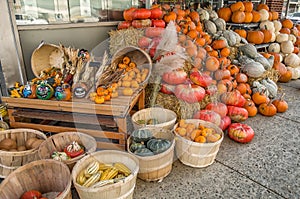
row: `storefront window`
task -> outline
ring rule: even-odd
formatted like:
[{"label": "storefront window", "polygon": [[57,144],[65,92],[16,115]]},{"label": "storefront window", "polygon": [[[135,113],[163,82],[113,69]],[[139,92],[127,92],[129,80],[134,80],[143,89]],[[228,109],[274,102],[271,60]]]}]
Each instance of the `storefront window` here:
[{"label": "storefront window", "polygon": [[15,14],[17,25],[49,24],[66,23],[92,22],[107,21],[116,21],[123,20],[122,15],[122,11],[133,6],[136,7],[144,7],[143,0],[14,0],[14,6]]}]

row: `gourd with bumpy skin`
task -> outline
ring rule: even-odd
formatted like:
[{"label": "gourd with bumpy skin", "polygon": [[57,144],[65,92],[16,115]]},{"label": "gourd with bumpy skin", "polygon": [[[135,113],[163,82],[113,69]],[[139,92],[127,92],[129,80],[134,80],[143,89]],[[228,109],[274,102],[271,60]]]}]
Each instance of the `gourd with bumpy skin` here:
[{"label": "gourd with bumpy skin", "polygon": [[153,136],[152,132],[148,129],[136,129],[138,130],[134,130],[131,135],[133,139],[133,141],[138,142],[145,142],[151,139]]},{"label": "gourd with bumpy skin", "polygon": [[256,61],[248,63],[247,64],[243,66],[242,71],[248,75],[250,77],[257,78],[262,76],[265,71],[265,70],[262,64],[258,62],[254,62]]},{"label": "gourd with bumpy skin", "polygon": [[288,67],[286,68],[292,72],[292,79],[296,79],[300,78],[300,67],[298,68]]},{"label": "gourd with bumpy skin", "polygon": [[150,139],[147,143],[147,148],[154,152],[154,154],[157,154],[161,153],[165,151],[171,146],[171,142],[169,140],[165,139],[157,138],[152,138],[154,139]]},{"label": "gourd with bumpy skin", "polygon": [[293,41],[285,41],[280,44],[281,50],[282,53],[289,54],[293,52],[294,50],[294,46],[292,42]]},{"label": "gourd with bumpy skin", "polygon": [[134,152],[139,149],[147,147],[143,144],[141,143],[132,143],[130,146],[130,151],[133,152]]},{"label": "gourd with bumpy skin", "polygon": [[245,55],[251,58],[255,58],[257,55],[257,50],[254,45],[250,44],[246,44],[244,45],[239,47],[239,50]]},{"label": "gourd with bumpy skin", "polygon": [[281,22],[276,20],[277,21],[273,21],[273,23],[275,31],[273,32],[277,32],[281,30],[280,29],[282,28],[282,26]]},{"label": "gourd with bumpy skin", "polygon": [[140,156],[153,156],[154,154],[150,149],[146,148],[140,148],[138,149],[133,153]]},{"label": "gourd with bumpy skin", "polygon": [[300,64],[300,59],[296,54],[292,53],[291,53],[285,57],[284,60],[284,64],[291,67],[298,67]]},{"label": "gourd with bumpy skin", "polygon": [[269,98],[274,98],[278,95],[277,94],[278,89],[276,84],[275,83],[273,84],[274,83],[270,81],[273,81],[269,79],[267,80],[268,79],[263,79],[262,81],[261,79],[261,84],[265,86],[268,91],[269,94],[268,95]]},{"label": "gourd with bumpy skin", "polygon": [[241,56],[240,57],[239,55],[238,60],[240,63],[240,64],[245,65],[249,63],[254,62],[254,60],[245,55]]},{"label": "gourd with bumpy skin", "polygon": [[209,16],[210,17],[208,12],[205,10],[200,8],[198,12],[200,17],[200,21],[209,20]]},{"label": "gourd with bumpy skin", "polygon": [[280,44],[276,43],[271,43],[273,44],[270,44],[268,48],[268,52],[272,52],[279,53],[280,51]]},{"label": "gourd with bumpy skin", "polygon": [[258,81],[253,81],[252,86],[252,93],[264,93],[267,97],[269,94],[269,92],[265,86]]}]

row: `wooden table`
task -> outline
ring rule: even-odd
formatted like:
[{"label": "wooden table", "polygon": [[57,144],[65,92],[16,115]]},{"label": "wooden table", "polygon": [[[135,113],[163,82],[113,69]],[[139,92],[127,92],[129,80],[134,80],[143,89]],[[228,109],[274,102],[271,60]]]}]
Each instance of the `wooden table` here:
[{"label": "wooden table", "polygon": [[73,101],[41,100],[37,99],[19,98],[2,97],[3,102],[7,104],[8,113],[11,127],[14,128],[30,128],[40,130],[46,132],[56,133],[70,131],[76,131],[86,133],[96,138],[98,149],[117,149],[126,150],[126,143],[128,135],[128,128],[126,119],[136,104],[139,110],[144,108],[145,94],[144,88],[140,88],[135,91],[133,96],[120,96],[104,103],[105,104],[96,104],[88,100],[82,99],[73,99]]}]

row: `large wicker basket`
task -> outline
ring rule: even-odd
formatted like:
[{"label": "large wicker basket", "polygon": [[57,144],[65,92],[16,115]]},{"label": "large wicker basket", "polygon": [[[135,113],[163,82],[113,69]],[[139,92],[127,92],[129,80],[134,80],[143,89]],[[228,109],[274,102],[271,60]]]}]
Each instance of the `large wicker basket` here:
[{"label": "large wicker basket", "polygon": [[[175,151],[177,156],[182,163],[189,166],[199,168],[206,167],[212,164],[213,164],[214,161],[219,150],[219,148],[224,137],[224,133],[223,132],[219,127],[214,124],[213,123],[202,120],[196,119],[188,119],[187,118],[186,123],[192,123],[196,125],[197,126],[201,124],[203,126],[215,129],[217,133],[221,134],[221,139],[214,143],[199,143],[188,140],[185,138],[175,133],[176,139]],[[175,130],[178,124],[176,124],[174,128]]]},{"label": "large wicker basket", "polygon": [[63,161],[70,169],[71,170],[78,160],[79,160],[84,157],[87,153],[91,153],[95,151],[97,146],[95,138],[89,135],[83,133],[77,132],[63,132],[51,136],[46,139],[46,141],[41,144],[38,151],[38,154],[41,159],[49,159],[53,158],[51,156],[53,152],[58,151],[63,151],[64,147],[74,141],[78,141],[77,142],[85,147],[85,153],[81,155],[71,159]]},{"label": "large wicker basket", "polygon": [[52,67],[56,67],[60,68],[64,60],[63,59],[64,54],[60,47],[56,45],[52,44],[41,43],[34,51],[32,54],[31,59],[31,67],[33,72],[36,77],[39,77],[41,72],[42,71],[48,68]]},{"label": "large wicker basket", "polygon": [[0,188],[0,199],[20,199],[23,193],[30,190],[36,190],[42,193],[44,197],[50,198],[63,199],[72,199],[71,188],[71,177],[70,172],[68,168],[64,163],[58,161],[47,159],[49,160],[38,160],[27,164],[19,168],[12,173],[1,183]]},{"label": "large wicker basket", "polygon": [[[29,150],[16,152],[4,151],[0,150],[1,151],[0,160],[0,177],[4,178],[10,174],[12,172],[21,166],[22,166],[28,163],[39,159],[38,154],[38,148],[34,148],[36,149],[31,149]],[[10,138],[16,141],[17,142],[17,146],[25,146],[26,141],[30,138],[34,137],[42,139],[46,140],[45,139],[47,138],[45,134],[39,131],[31,129],[8,129],[10,130],[1,131],[0,134],[0,141],[6,138]]]},{"label": "large wicker basket", "polygon": [[[122,151],[112,150],[106,150],[102,151],[98,151],[90,154],[86,156],[77,162],[72,171],[72,177],[73,183],[81,199],[121,199],[119,198],[125,199],[129,199],[133,198],[134,191],[136,182],[137,174],[139,170],[139,163],[138,159],[134,156],[128,153]],[[111,163],[120,162],[126,165],[130,169],[132,173],[127,177],[123,180],[116,183],[95,188],[88,187],[84,187],[80,185],[76,182],[77,175],[92,162],[96,160],[105,163]]]},{"label": "large wicker basket", "polygon": [[139,161],[139,165],[140,169],[139,168],[138,178],[139,178],[145,181],[160,181],[164,179],[165,177],[169,175],[172,169],[172,165],[174,160],[174,155],[175,141],[174,136],[170,130],[165,129],[161,128],[150,127],[146,127],[142,129],[148,129],[152,132],[154,137],[158,138],[162,138],[170,140],[172,143],[170,147],[165,151],[159,154],[151,156],[146,156],[144,157],[133,154],[130,150],[130,145],[132,141],[131,137],[128,138],[127,145],[127,150],[132,154],[136,156]]},{"label": "large wicker basket", "polygon": [[[157,107],[153,107],[144,109],[138,111],[132,115],[132,120],[134,128],[137,129],[144,127],[153,127],[169,129],[171,130],[174,126],[177,119],[177,116],[175,112],[168,109]],[[148,124],[147,126],[147,121],[150,119],[154,119],[158,121],[158,123],[156,124],[150,125]],[[140,121],[143,121],[144,123],[145,124],[141,124]]]}]

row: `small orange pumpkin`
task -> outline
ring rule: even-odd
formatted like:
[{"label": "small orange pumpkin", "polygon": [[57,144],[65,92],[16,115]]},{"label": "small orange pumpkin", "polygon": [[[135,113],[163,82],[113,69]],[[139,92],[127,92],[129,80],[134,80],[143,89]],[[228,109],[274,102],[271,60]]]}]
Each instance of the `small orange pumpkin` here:
[{"label": "small orange pumpkin", "polygon": [[254,94],[253,92],[252,98],[253,102],[257,105],[264,104],[262,103],[267,103],[269,100],[265,93],[263,92],[255,92]]},{"label": "small orange pumpkin", "polygon": [[294,24],[293,23],[290,19],[284,19],[280,22],[282,23],[282,27],[285,28],[291,29],[292,28]]},{"label": "small orange pumpkin", "polygon": [[235,29],[234,31],[240,35],[241,37],[246,38],[247,34],[247,31],[244,29]]},{"label": "small orange pumpkin", "polygon": [[241,11],[237,11],[233,12],[233,13],[231,17],[231,21],[235,23],[240,23],[238,24],[243,23],[244,23],[245,19],[245,12]]},{"label": "small orange pumpkin", "polygon": [[243,2],[245,9],[244,11],[247,12],[252,12],[253,8],[253,3],[250,1],[245,1]]},{"label": "small orange pumpkin", "polygon": [[212,56],[210,56],[206,59],[205,64],[205,66],[207,70],[212,72],[218,70],[220,65],[219,61],[216,57]]},{"label": "small orange pumpkin", "polygon": [[272,31],[265,29],[260,31],[263,32],[264,36],[263,43],[269,43],[271,41],[272,37]]},{"label": "small orange pumpkin", "polygon": [[238,1],[238,2],[231,4],[230,8],[232,12],[240,11],[243,12],[245,11],[245,7],[242,1]]},{"label": "small orange pumpkin", "polygon": [[213,41],[211,45],[213,49],[217,50],[222,49],[226,47],[227,47],[227,43],[226,40],[222,39],[217,39]]},{"label": "small orange pumpkin", "polygon": [[282,27],[284,28],[282,28],[278,31],[281,33],[290,34],[291,32],[292,31],[288,28]]},{"label": "small orange pumpkin", "polygon": [[265,10],[269,11],[269,9],[268,5],[261,3],[259,5],[258,3],[256,10],[258,11],[262,9],[266,9]]},{"label": "small orange pumpkin", "polygon": [[227,47],[223,48],[220,52],[220,55],[223,57],[228,57],[229,56],[231,52],[229,48]]},{"label": "small orange pumpkin", "polygon": [[253,16],[252,21],[254,23],[256,23],[260,21],[261,17],[261,16],[260,12],[254,10],[251,12]]},{"label": "small orange pumpkin", "polygon": [[279,99],[276,99],[272,101],[272,104],[275,105],[276,109],[277,107],[277,112],[282,113],[288,110],[288,104],[283,98],[285,94],[284,92]]},{"label": "small orange pumpkin", "polygon": [[290,81],[292,78],[292,71],[291,70],[287,70],[286,73],[285,73],[279,77],[278,81],[281,82],[285,83]]},{"label": "small orange pumpkin", "polygon": [[263,103],[259,105],[258,109],[259,113],[260,113],[265,116],[273,116],[277,113],[277,109],[275,105],[271,103],[271,101],[267,103]]},{"label": "small orange pumpkin", "polygon": [[278,20],[279,18],[279,13],[275,11],[271,11],[272,15],[272,19],[274,20]]},{"label": "small orange pumpkin", "polygon": [[228,66],[227,67],[227,68],[230,72],[231,75],[234,76],[239,73],[240,70],[239,67],[233,64],[232,64]]},{"label": "small orange pumpkin", "polygon": [[245,14],[245,18],[244,23],[251,23],[253,19],[253,16],[251,12],[244,12]]},{"label": "small orange pumpkin", "polygon": [[247,110],[248,114],[249,117],[253,117],[253,116],[257,115],[258,110],[256,106],[255,107],[255,103],[251,100],[247,100],[245,104],[244,103],[244,108]]},{"label": "small orange pumpkin", "polygon": [[258,44],[262,44],[264,40],[264,33],[262,31],[256,30],[258,31],[252,30],[254,31],[248,31],[247,36],[247,40],[249,43]]},{"label": "small orange pumpkin", "polygon": [[232,13],[231,9],[227,7],[222,7],[224,8],[220,8],[217,12],[217,13],[220,19],[221,18],[223,19],[227,22],[229,22],[231,18]]}]

